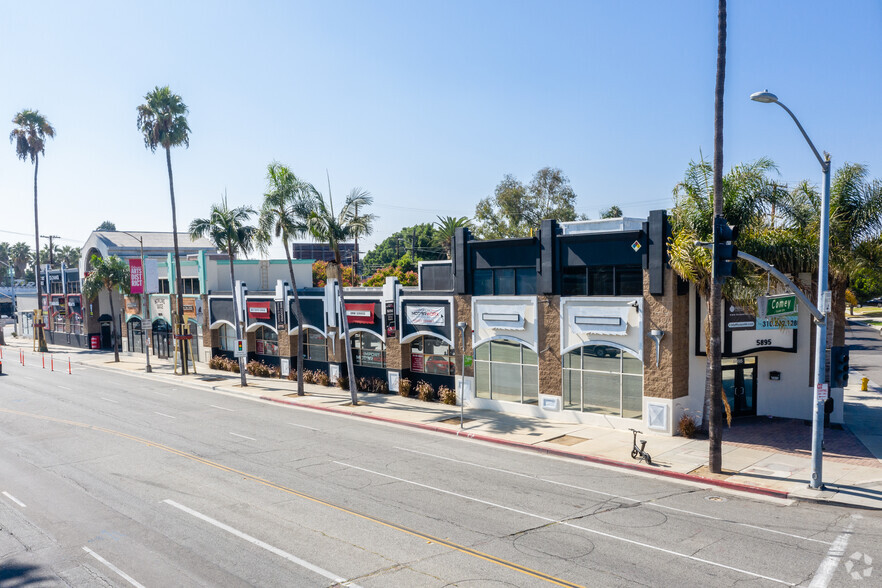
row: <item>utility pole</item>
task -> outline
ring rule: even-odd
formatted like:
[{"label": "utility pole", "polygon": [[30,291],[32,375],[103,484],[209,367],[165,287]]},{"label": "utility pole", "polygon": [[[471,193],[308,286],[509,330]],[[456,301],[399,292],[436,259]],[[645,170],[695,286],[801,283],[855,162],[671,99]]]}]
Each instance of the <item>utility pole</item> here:
[{"label": "utility pole", "polygon": [[54,235],[41,235],[41,237],[49,239],[49,264],[50,266],[54,265],[54,253],[53,240],[61,237]]}]

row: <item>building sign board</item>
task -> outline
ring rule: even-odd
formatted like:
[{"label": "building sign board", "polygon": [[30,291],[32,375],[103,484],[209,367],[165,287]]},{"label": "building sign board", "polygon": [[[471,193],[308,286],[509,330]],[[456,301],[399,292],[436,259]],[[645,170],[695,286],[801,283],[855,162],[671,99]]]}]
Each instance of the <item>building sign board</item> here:
[{"label": "building sign board", "polygon": [[371,303],[367,304],[351,303],[346,303],[346,315],[347,319],[350,324],[374,324],[374,305]]},{"label": "building sign board", "polygon": [[170,300],[168,296],[150,296],[151,308],[151,316],[154,318],[164,318],[168,323],[172,323],[171,319]]},{"label": "building sign board", "polygon": [[270,309],[270,302],[264,302],[246,301],[246,306],[248,317],[251,318],[261,320],[269,320],[271,316]]},{"label": "building sign board", "polygon": [[790,330],[798,328],[798,315],[784,315],[782,316],[772,316],[755,320],[757,330],[766,330],[779,329]]},{"label": "building sign board", "polygon": [[406,319],[409,324],[414,325],[444,326],[446,322],[445,311],[445,307],[441,306],[413,305],[406,306]]},{"label": "building sign board", "polygon": [[756,329],[756,317],[747,310],[730,303],[724,301],[725,313],[725,331],[752,330]]},{"label": "building sign board", "polygon": [[130,273],[130,292],[133,294],[140,294],[144,293],[144,285],[142,260],[139,258],[130,258],[128,261]]},{"label": "building sign board", "polygon": [[134,296],[125,296],[125,315],[136,315],[141,313],[141,302],[140,297]]}]

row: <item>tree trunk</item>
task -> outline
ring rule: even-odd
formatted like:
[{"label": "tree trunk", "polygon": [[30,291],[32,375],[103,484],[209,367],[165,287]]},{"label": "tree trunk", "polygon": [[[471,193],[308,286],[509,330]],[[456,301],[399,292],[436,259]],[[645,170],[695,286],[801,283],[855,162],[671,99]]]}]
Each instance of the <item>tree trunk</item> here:
[{"label": "tree trunk", "polygon": [[292,289],[294,294],[295,312],[296,319],[298,323],[298,333],[296,351],[297,392],[298,396],[304,396],[303,381],[303,366],[305,339],[304,323],[296,281],[294,273],[290,250],[287,236],[283,236],[283,245],[285,249]]},{"label": "tree trunk", "polygon": [[355,406],[358,404],[357,389],[349,331],[348,318],[346,314],[346,307],[342,281],[342,267],[339,261],[328,262],[328,275],[329,279],[332,272],[337,274],[337,281],[339,288],[339,295],[341,310],[341,319],[344,336],[344,347],[346,355],[347,368],[352,405]]},{"label": "tree trunk", "polygon": [[[239,319],[238,303],[235,284],[236,284],[232,250],[228,247],[228,253],[230,261],[231,290],[233,303],[234,321],[237,339],[243,339],[243,326]],[[246,374],[246,363],[247,358],[239,356],[238,360],[240,369],[240,383],[242,387],[247,387]]]},{"label": "tree trunk", "polygon": [[[183,335],[183,306],[182,283],[181,268],[179,254],[178,236],[176,220],[176,208],[173,181],[173,177],[170,156],[170,148],[165,148],[169,181],[173,227],[173,239],[176,277],[175,275],[177,310],[175,314],[176,331],[178,335]],[[182,362],[182,375],[188,375],[187,347],[184,343],[184,339],[175,338],[176,345],[180,350],[180,355]]]},{"label": "tree trunk", "polygon": [[36,154],[34,161],[35,165],[34,184],[34,212],[36,249],[35,254],[35,281],[37,288],[38,309],[40,317],[37,323],[42,326],[37,326],[35,333],[38,345],[38,351],[47,353],[48,349],[46,342],[44,329],[45,319],[43,316],[43,295],[40,256],[40,252],[38,212],[38,194],[37,183],[39,160],[39,154]]},{"label": "tree trunk", "polygon": [[119,355],[117,343],[117,336],[116,319],[114,311],[113,298],[114,293],[110,285],[104,284],[109,293],[111,324],[111,341],[114,353],[114,361],[119,363]]},{"label": "tree trunk", "polygon": [[[708,308],[708,317],[710,321],[710,347],[707,351],[707,358],[710,363],[710,377],[706,382],[705,396],[710,398],[708,430],[709,434],[709,457],[708,468],[711,473],[722,473],[722,426],[723,422],[721,356],[722,281],[714,272]],[[726,21],[727,17],[726,0],[719,0],[718,9],[718,43],[715,90],[714,132],[713,193],[714,216],[722,219],[723,209],[722,177],[723,171],[723,106],[726,58]]]}]

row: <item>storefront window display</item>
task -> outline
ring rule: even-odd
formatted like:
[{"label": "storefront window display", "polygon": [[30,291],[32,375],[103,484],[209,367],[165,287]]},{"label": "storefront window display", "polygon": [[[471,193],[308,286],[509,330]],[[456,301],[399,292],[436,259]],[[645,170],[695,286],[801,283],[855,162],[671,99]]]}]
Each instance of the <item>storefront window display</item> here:
[{"label": "storefront window display", "polygon": [[564,409],[591,412],[628,418],[642,418],[643,378],[643,365],[641,360],[630,353],[609,345],[587,345],[569,352],[563,358],[563,397]]},{"label": "storefront window display", "polygon": [[309,360],[318,361],[327,361],[327,349],[326,338],[319,332],[313,329],[305,329],[306,338],[305,345],[304,358]]},{"label": "storefront window display", "polygon": [[476,396],[482,398],[535,405],[538,401],[538,357],[536,352],[521,344],[507,341],[493,341],[475,347],[475,364]]},{"label": "storefront window display", "polygon": [[454,375],[454,359],[450,345],[438,337],[430,336],[422,336],[414,340],[411,344],[411,371],[417,373],[448,375]]},{"label": "storefront window display", "polygon": [[382,368],[386,367],[385,348],[385,343],[376,335],[365,332],[357,332],[351,336],[354,364],[358,366],[369,367]]},{"label": "storefront window display", "polygon": [[54,322],[53,331],[60,333],[64,333],[66,329],[65,326],[65,316],[59,312],[54,315]]},{"label": "storefront window display", "polygon": [[262,326],[256,330],[256,348],[255,350],[258,355],[275,356],[279,356],[278,337],[277,333],[268,327]]},{"label": "storefront window display", "polygon": [[70,326],[70,334],[83,335],[83,325],[82,316],[75,313],[71,315]]}]

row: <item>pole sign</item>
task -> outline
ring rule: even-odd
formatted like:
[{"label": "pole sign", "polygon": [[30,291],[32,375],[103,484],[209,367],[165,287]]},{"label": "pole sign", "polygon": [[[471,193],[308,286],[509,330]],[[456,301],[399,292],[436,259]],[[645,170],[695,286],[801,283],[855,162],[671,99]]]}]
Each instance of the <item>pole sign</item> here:
[{"label": "pole sign", "polygon": [[142,261],[140,258],[130,258],[128,261],[130,273],[130,294],[144,294],[144,279]]},{"label": "pole sign", "polygon": [[817,383],[817,401],[819,402],[826,401],[829,396],[829,384],[825,383]]},{"label": "pole sign", "polygon": [[471,355],[465,355],[464,358],[464,367],[468,367],[473,365],[473,356]]},{"label": "pole sign", "polygon": [[764,297],[761,307],[764,312],[764,317],[772,316],[793,314],[797,312],[797,307],[796,296],[792,294]]},{"label": "pole sign", "polygon": [[234,356],[238,358],[247,356],[247,343],[245,339],[236,339],[236,346],[234,352]]}]

